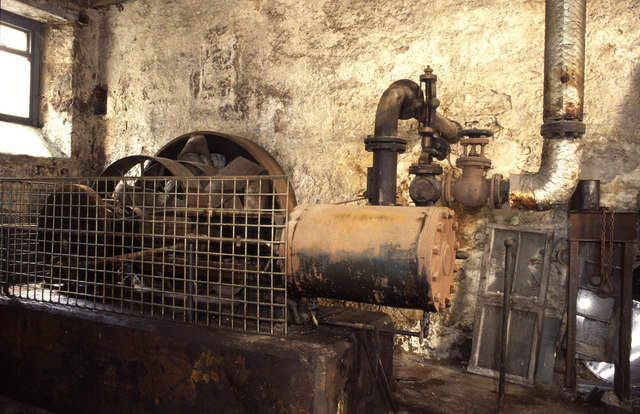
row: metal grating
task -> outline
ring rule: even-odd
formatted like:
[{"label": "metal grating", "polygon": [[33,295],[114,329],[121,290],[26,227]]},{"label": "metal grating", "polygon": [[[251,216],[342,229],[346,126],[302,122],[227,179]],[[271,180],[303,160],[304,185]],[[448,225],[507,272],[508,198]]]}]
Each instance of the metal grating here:
[{"label": "metal grating", "polygon": [[108,312],[173,320],[196,324],[264,333],[287,333],[286,241],[288,182],[286,177],[256,176],[252,177],[147,177],[30,180],[16,179],[0,179],[0,220],[2,251],[0,262],[2,286],[1,296]]}]

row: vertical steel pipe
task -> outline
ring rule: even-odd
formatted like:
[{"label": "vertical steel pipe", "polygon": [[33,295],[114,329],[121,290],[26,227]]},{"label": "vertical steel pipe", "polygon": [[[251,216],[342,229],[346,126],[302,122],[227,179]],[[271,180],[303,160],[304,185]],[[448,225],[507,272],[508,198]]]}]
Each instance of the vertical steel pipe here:
[{"label": "vertical steel pipe", "polygon": [[583,105],[585,58],[585,42],[586,0],[545,0],[545,38],[544,83],[543,122],[562,120],[574,120],[581,121],[583,117]]},{"label": "vertical steel pipe", "polygon": [[366,192],[370,204],[377,205],[396,205],[397,175],[397,156],[406,150],[406,140],[399,138],[397,132],[399,119],[417,118],[423,105],[423,95],[419,85],[412,81],[405,79],[394,82],[388,87],[381,97],[377,107],[374,134],[365,139],[365,146],[366,150],[373,153],[373,165],[368,172],[370,185]]},{"label": "vertical steel pipe", "polygon": [[582,122],[584,85],[586,0],[546,0],[544,86],[543,124],[540,132],[545,138],[540,169],[538,173],[530,175],[512,175],[509,180],[509,201],[512,207],[533,210],[548,210],[568,201],[579,181],[582,159],[582,145],[579,139],[585,132],[585,126]]}]

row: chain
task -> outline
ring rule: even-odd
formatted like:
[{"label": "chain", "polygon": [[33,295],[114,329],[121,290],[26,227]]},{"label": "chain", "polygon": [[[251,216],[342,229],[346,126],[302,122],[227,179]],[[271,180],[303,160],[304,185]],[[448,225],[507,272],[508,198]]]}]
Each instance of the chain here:
[{"label": "chain", "polygon": [[[601,216],[602,224],[600,259],[600,274],[601,278],[599,286],[598,293],[601,297],[610,297],[613,293],[613,285],[610,279],[613,267],[614,230],[615,219],[614,215],[614,211],[606,207],[603,207]],[[606,232],[607,226],[606,220],[608,214],[609,216],[609,250],[606,249],[606,242],[607,236]],[[605,256],[606,258],[606,265],[605,262]]]}]

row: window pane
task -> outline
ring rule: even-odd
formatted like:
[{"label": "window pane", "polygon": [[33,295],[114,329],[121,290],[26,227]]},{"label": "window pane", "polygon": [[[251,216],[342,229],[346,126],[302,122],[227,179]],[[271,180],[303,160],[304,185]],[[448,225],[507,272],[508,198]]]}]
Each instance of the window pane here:
[{"label": "window pane", "polygon": [[15,55],[11,53],[0,51],[0,92],[0,113],[25,118],[29,118],[30,84],[30,61],[24,57]]},{"label": "window pane", "polygon": [[55,149],[49,149],[42,135],[40,129],[30,126],[0,121],[0,153],[7,154],[23,154],[38,157],[42,157],[61,156]]},{"label": "window pane", "polygon": [[28,51],[28,39],[27,32],[19,30],[9,27],[5,25],[0,25],[0,44],[7,47],[18,50],[26,52]]}]

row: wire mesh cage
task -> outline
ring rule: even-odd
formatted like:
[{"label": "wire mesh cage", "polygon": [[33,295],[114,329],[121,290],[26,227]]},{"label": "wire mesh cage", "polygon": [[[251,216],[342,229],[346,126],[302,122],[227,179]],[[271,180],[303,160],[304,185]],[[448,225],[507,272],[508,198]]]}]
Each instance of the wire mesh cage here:
[{"label": "wire mesh cage", "polygon": [[253,332],[287,334],[286,242],[288,182],[286,177],[253,176],[247,177],[135,177],[68,179],[0,179],[0,220],[2,251],[0,262],[2,289],[0,296],[131,315],[136,315]]}]

